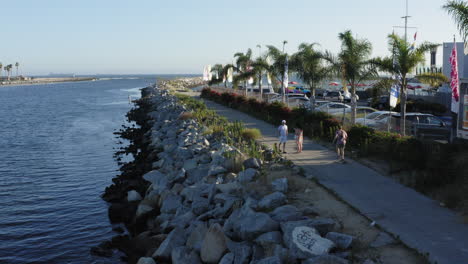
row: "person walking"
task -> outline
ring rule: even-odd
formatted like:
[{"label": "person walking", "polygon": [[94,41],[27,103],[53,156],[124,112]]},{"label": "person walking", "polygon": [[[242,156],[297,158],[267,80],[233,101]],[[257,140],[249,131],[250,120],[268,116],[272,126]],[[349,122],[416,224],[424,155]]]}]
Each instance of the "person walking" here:
[{"label": "person walking", "polygon": [[332,142],[336,144],[336,148],[339,160],[342,162],[345,162],[344,157],[344,152],[346,143],[348,136],[346,132],[341,125],[340,127],[339,125],[339,131],[338,129]]},{"label": "person walking", "polygon": [[288,131],[288,127],[285,120],[282,120],[282,124],[278,127],[279,141],[279,151],[281,151],[281,144],[283,144],[283,153],[287,153],[285,147],[285,145],[287,141]]},{"label": "person walking", "polygon": [[301,153],[302,152],[303,142],[303,130],[300,124],[297,124],[295,130],[295,139],[297,147],[297,153]]}]

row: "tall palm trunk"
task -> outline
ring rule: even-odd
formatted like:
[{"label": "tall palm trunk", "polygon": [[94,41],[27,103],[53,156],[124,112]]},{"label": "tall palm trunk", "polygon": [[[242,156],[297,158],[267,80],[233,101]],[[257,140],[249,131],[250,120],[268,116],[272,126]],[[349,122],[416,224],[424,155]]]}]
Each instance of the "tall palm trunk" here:
[{"label": "tall palm trunk", "polygon": [[260,93],[260,97],[262,101],[263,100],[263,96],[262,85],[261,86],[262,82],[261,81],[262,75],[261,71],[259,74],[258,81],[258,85]]},{"label": "tall palm trunk", "polygon": [[356,89],[354,81],[351,86],[351,124],[354,125],[355,125],[356,117],[357,99],[356,101]]},{"label": "tall palm trunk", "polygon": [[407,89],[407,84],[406,75],[403,75],[402,78],[402,83],[400,99],[400,111],[401,115],[400,120],[400,132],[402,136],[405,136],[406,134],[406,113]]}]

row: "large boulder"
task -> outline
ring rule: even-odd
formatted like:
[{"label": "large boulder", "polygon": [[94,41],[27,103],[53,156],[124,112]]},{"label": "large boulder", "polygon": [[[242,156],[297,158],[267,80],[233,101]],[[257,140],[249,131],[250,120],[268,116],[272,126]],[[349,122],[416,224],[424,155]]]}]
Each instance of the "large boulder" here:
[{"label": "large boulder", "polygon": [[136,191],[134,190],[130,190],[132,191],[128,191],[127,196],[127,201],[129,202],[133,202],[138,201],[142,199],[141,195]]},{"label": "large boulder", "polygon": [[273,231],[277,231],[279,228],[279,224],[271,218],[268,214],[255,212],[250,208],[244,205],[244,207],[233,212],[230,216],[226,221],[224,227],[224,231],[228,234],[230,234],[234,237],[239,238],[243,240],[252,240],[261,234]]},{"label": "large boulder", "polygon": [[261,166],[261,160],[256,158],[248,158],[250,159],[246,159],[243,163],[243,165],[246,169],[247,168],[259,169]]},{"label": "large boulder", "polygon": [[185,160],[183,166],[183,168],[187,171],[192,170],[196,168],[198,164],[196,159],[188,159],[190,160]]},{"label": "large boulder", "polygon": [[351,247],[352,244],[354,240],[354,237],[349,235],[334,232],[330,232],[326,234],[325,238],[326,238],[334,242],[337,248],[345,250]]},{"label": "large boulder", "polygon": [[172,230],[156,251],[153,253],[152,257],[155,258],[170,259],[172,250],[177,247],[183,246],[184,245],[186,240],[184,231],[182,228],[176,227],[176,228]]},{"label": "large boulder", "polygon": [[303,261],[302,264],[349,264],[349,261],[339,257],[331,255],[320,255]]},{"label": "large boulder", "polygon": [[258,204],[258,208],[261,210],[271,210],[285,204],[287,200],[286,196],[283,193],[279,192],[275,192],[273,193],[268,195],[261,199]]},{"label": "large boulder", "polygon": [[283,222],[301,220],[303,216],[302,215],[301,213],[295,206],[291,205],[284,205],[275,209],[274,211],[270,212],[270,217],[271,215],[272,219],[278,222]]},{"label": "large boulder", "polygon": [[186,242],[186,246],[193,249],[198,252],[200,252],[203,241],[208,230],[208,228],[206,222],[197,221],[190,226],[192,226],[191,231]]},{"label": "large boulder", "polygon": [[195,252],[184,246],[180,246],[182,247],[177,247],[172,250],[171,255],[171,259],[173,264],[184,264],[188,263],[193,264],[200,264],[202,263],[199,256]]},{"label": "large boulder", "polygon": [[283,234],[283,241],[289,250],[291,256],[297,259],[306,259],[325,254],[328,254],[333,247],[335,246],[333,242],[327,239],[321,237],[315,229],[307,226],[298,226],[290,225],[283,229],[283,225],[282,224]]},{"label": "large boulder", "polygon": [[241,183],[247,183],[253,181],[258,174],[259,176],[259,174],[258,170],[251,168],[249,168],[245,170],[240,172],[239,173],[236,179]]},{"label": "large boulder", "polygon": [[244,241],[242,242],[238,242],[228,241],[227,244],[229,251],[233,253],[234,257],[233,264],[240,264],[249,263],[250,258],[252,254],[252,244],[248,242]]},{"label": "large boulder", "polygon": [[281,264],[283,263],[279,257],[277,256],[273,256],[271,257],[265,258],[255,263],[258,264]]},{"label": "large boulder", "polygon": [[185,169],[187,172],[187,178],[185,182],[184,183],[189,185],[198,183],[199,182],[208,174],[209,168],[207,164],[201,164],[196,167],[188,170],[186,169]]},{"label": "large boulder", "polygon": [[234,254],[230,252],[230,253],[225,254],[220,261],[219,264],[233,264],[234,260]]},{"label": "large boulder", "polygon": [[207,196],[208,196],[210,189],[211,185],[209,184],[195,184],[197,185],[193,185],[185,187],[180,193],[181,196],[187,201],[191,201],[191,202],[200,197]]},{"label": "large boulder", "polygon": [[311,227],[317,230],[320,235],[324,236],[329,232],[333,231],[335,227],[336,223],[333,219],[329,218],[315,218],[313,219],[308,219],[296,221],[291,221],[283,223],[281,223],[281,228],[283,232],[285,232],[285,228],[289,228],[299,226],[304,226]]},{"label": "large boulder", "polygon": [[283,192],[281,193],[286,193],[288,189],[288,182],[287,178],[280,178],[275,180],[271,183],[273,191]]},{"label": "large boulder", "polygon": [[216,187],[220,192],[227,194],[239,194],[242,190],[242,186],[237,182],[228,182],[230,183],[221,184],[217,184]]},{"label": "large boulder", "polygon": [[203,262],[208,263],[218,263],[223,256],[227,248],[226,241],[222,228],[219,224],[213,224],[208,230],[203,241],[201,248],[200,255]]},{"label": "large boulder", "polygon": [[206,212],[210,209],[210,204],[208,199],[206,198],[200,197],[196,197],[192,203],[192,209],[193,213],[197,215],[197,216],[202,214]]},{"label": "large boulder", "polygon": [[149,257],[142,257],[138,260],[137,264],[156,264],[156,263],[153,258]]},{"label": "large boulder", "polygon": [[217,165],[212,165],[209,170],[207,176],[214,176],[219,174],[224,173],[227,171],[224,167]]},{"label": "large boulder", "polygon": [[281,232],[277,231],[275,231],[271,232],[265,233],[261,235],[254,240],[255,243],[263,247],[263,249],[267,252],[272,252],[275,247],[282,241],[282,236]]},{"label": "large boulder", "polygon": [[161,213],[170,213],[174,214],[181,206],[182,208],[182,200],[181,196],[173,194],[169,194],[163,201],[162,203],[161,210],[160,208]]}]

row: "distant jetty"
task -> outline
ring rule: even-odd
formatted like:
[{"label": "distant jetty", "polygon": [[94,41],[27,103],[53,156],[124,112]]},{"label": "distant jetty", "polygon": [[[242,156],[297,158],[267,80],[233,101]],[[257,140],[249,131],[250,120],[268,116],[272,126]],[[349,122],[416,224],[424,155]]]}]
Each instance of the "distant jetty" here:
[{"label": "distant jetty", "polygon": [[21,76],[17,78],[13,78],[10,80],[5,79],[0,79],[0,86],[7,85],[19,85],[40,84],[52,83],[63,82],[69,82],[90,81],[94,81],[98,79],[99,78],[91,77],[55,77],[51,78],[47,77],[37,77],[39,78],[23,77]]}]

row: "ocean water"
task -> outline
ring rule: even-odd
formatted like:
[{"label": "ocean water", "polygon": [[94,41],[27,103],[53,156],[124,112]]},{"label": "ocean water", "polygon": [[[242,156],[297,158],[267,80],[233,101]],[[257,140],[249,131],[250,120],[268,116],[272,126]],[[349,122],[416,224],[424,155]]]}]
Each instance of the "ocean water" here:
[{"label": "ocean water", "polygon": [[43,85],[0,87],[0,263],[121,263],[117,251],[112,258],[102,258],[90,255],[90,248],[115,235],[107,215],[107,205],[100,197],[106,186],[112,184],[111,180],[119,171],[113,156],[118,141],[113,134],[125,123],[125,114],[131,107],[128,96],[135,99],[140,96],[139,89],[155,82],[155,77],[136,76],[128,79],[120,78],[89,82],[62,83]]}]

